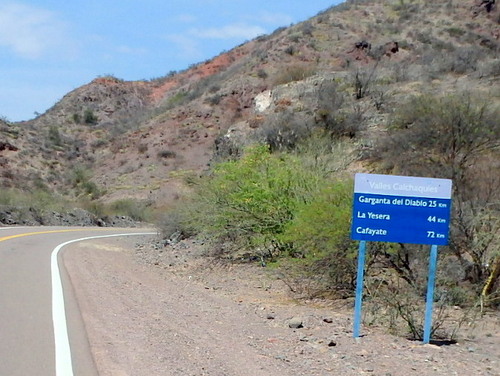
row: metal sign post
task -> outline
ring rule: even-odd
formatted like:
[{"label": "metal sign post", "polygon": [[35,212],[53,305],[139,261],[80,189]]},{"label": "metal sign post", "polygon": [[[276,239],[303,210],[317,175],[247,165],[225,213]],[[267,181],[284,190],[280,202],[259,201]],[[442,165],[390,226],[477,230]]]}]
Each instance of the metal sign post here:
[{"label": "metal sign post", "polygon": [[430,254],[429,265],[429,271],[427,291],[425,316],[424,331],[423,343],[427,345],[430,341],[430,339],[432,328],[432,322],[433,304],[434,296],[435,278],[437,262],[437,245],[432,245]]},{"label": "metal sign post", "polygon": [[361,317],[362,307],[363,285],[364,275],[364,271],[366,248],[366,241],[360,241],[359,247],[357,276],[356,287],[355,311],[354,318],[354,327],[353,334],[354,338],[358,338],[360,334]]},{"label": "metal sign post", "polygon": [[366,245],[366,241],[377,241],[422,244],[427,244],[431,245],[424,331],[424,343],[429,343],[432,326],[432,313],[438,245],[448,245],[449,224],[450,218],[452,181],[448,179],[442,179],[372,174],[356,174],[355,178],[353,212],[351,234],[352,240],[360,240],[358,260],[358,267],[353,337],[357,338],[360,334],[362,299]]}]

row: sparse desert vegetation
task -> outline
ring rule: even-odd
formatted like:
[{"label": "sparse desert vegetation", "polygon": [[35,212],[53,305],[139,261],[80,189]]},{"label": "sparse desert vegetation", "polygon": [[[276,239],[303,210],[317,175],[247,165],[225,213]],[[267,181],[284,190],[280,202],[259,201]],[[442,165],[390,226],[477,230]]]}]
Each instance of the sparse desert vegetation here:
[{"label": "sparse desert vegetation", "polygon": [[[499,5],[473,0],[440,2],[424,0],[350,0],[326,10],[311,19],[258,38],[183,71],[148,81],[128,82],[105,76],[69,93],[50,110],[31,121],[18,124],[0,121],[0,205],[38,212],[65,211],[77,205],[100,217],[115,215],[157,222],[166,239],[201,238],[209,256],[232,262],[255,262],[265,266],[285,281],[296,297],[336,299],[352,297],[355,277],[356,244],[348,238],[354,171],[449,178],[453,180],[453,207],[450,245],[440,248],[437,293],[440,315],[435,324],[435,334],[445,339],[454,339],[460,326],[488,310],[498,313],[500,302],[500,166]],[[367,301],[372,325],[381,324],[402,335],[421,338],[421,298],[426,285],[427,248],[418,245],[372,243],[367,264]],[[461,307],[460,317],[451,324],[447,323],[455,307]]]}]

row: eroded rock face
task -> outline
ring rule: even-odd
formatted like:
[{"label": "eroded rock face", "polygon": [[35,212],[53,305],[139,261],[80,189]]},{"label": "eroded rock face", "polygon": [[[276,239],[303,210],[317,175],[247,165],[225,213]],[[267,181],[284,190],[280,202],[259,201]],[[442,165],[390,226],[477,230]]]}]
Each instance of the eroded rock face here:
[{"label": "eroded rock face", "polygon": [[262,112],[269,108],[271,106],[272,102],[272,94],[271,90],[267,90],[255,96],[255,111],[258,112]]},{"label": "eroded rock face", "polygon": [[15,146],[8,142],[4,141],[0,141],[0,151],[8,150],[11,151],[18,151],[19,149]]},{"label": "eroded rock face", "polygon": [[45,126],[69,121],[75,123],[96,125],[110,123],[122,120],[134,115],[138,111],[144,108],[149,104],[147,99],[151,89],[146,82],[128,82],[110,77],[102,77],[94,80],[88,84],[81,87],[69,93],[51,109],[41,116],[33,121],[35,126]]},{"label": "eroded rock face", "polygon": [[324,84],[335,79],[335,74],[329,73],[324,74],[313,76],[304,80],[289,83],[275,87],[272,91],[268,90],[256,96],[254,101],[256,105],[254,109],[256,113],[260,113],[267,114],[275,112],[279,112],[284,109],[289,108],[297,112],[302,111],[306,109],[313,110],[317,107],[318,101]]},{"label": "eroded rock face", "polygon": [[497,8],[496,3],[495,5],[496,0],[475,0],[474,4],[472,8],[473,14],[476,15],[482,12],[490,13],[494,12]]},{"label": "eroded rock face", "polygon": [[127,216],[107,216],[100,218],[85,210],[77,208],[65,213],[61,213],[48,210],[42,210],[31,207],[0,206],[0,225],[16,225],[35,226],[39,225],[54,226],[88,226],[111,227],[135,227],[138,223]]},{"label": "eroded rock face", "polygon": [[370,50],[371,48],[371,44],[368,42],[364,40],[355,43],[355,48],[365,50],[363,49]]},{"label": "eroded rock face", "polygon": [[495,5],[495,0],[481,0],[480,6],[482,7],[489,13],[492,11]]}]

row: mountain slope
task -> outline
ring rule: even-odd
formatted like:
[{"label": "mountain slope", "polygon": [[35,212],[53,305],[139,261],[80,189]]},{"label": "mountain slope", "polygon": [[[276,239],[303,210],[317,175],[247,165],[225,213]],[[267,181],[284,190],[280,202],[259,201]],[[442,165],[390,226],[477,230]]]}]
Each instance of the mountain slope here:
[{"label": "mountain slope", "polygon": [[[437,2],[425,0],[404,1],[352,0],[327,10],[307,21],[258,38],[183,71],[154,81],[127,82],[111,77],[101,77],[71,92],[44,114],[31,121],[9,125],[1,123],[0,142],[7,146],[0,150],[1,187],[43,188],[71,197],[89,196],[107,201],[128,197],[154,202],[158,206],[167,205],[184,191],[184,180],[188,175],[201,173],[213,159],[236,155],[242,144],[256,138],[279,142],[289,142],[291,137],[300,137],[300,127],[313,127],[342,117],[342,130],[338,137],[349,137],[356,147],[367,148],[384,131],[388,116],[412,95],[422,93],[450,93],[464,90],[483,93],[496,106],[499,100],[499,11],[495,4],[482,1],[459,1]],[[277,140],[273,132],[285,138]]]}]

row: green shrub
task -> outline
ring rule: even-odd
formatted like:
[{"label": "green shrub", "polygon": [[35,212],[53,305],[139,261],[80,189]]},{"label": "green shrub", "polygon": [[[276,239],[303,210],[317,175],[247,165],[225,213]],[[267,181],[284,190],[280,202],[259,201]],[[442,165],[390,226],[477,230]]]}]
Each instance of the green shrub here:
[{"label": "green shrub", "polygon": [[[233,254],[238,251],[254,254],[270,259],[281,257],[295,256],[293,245],[284,234],[289,224],[297,218],[298,213],[304,216],[303,221],[307,219],[305,206],[316,201],[316,197],[324,187],[330,186],[332,172],[344,161],[344,156],[335,153],[331,139],[324,137],[325,143],[315,138],[315,142],[301,144],[294,153],[271,153],[268,145],[256,145],[246,149],[241,159],[222,163],[215,166],[210,176],[201,179],[195,186],[196,191],[191,198],[191,208],[187,214],[190,223],[196,232],[215,238],[224,254]],[[329,158],[341,161],[328,161]],[[324,234],[327,238],[332,234]],[[328,143],[328,148],[323,148]]]},{"label": "green shrub", "polygon": [[71,172],[69,177],[71,185],[74,188],[77,195],[84,195],[93,200],[98,198],[103,194],[99,188],[95,183],[91,181],[92,175],[90,170],[84,167],[80,166],[76,166]]},{"label": "green shrub", "polygon": [[301,203],[296,209],[295,217],[287,224],[286,228],[281,237],[281,239],[285,242],[294,244],[294,248],[306,257],[319,257],[338,248],[341,243],[345,241],[349,234],[352,202],[352,193],[353,189],[352,185],[342,181],[334,182],[325,187],[309,202]]},{"label": "green shrub", "polygon": [[198,223],[201,231],[215,234],[220,239],[233,239],[237,238],[242,241],[242,247],[249,249],[269,244],[276,233],[282,232],[283,225],[291,218],[294,204],[289,190],[291,186],[291,170],[284,161],[273,157],[266,146],[257,146],[248,149],[242,159],[219,164],[215,169],[212,176],[206,181],[199,192],[198,200],[205,205],[202,216]]},{"label": "green shrub", "polygon": [[[345,181],[339,181],[330,183],[314,196],[311,202],[305,202],[298,205],[294,218],[286,226],[280,237],[280,241],[288,245],[291,256],[302,259],[300,263],[288,264],[289,274],[299,276],[296,280],[299,284],[301,279],[308,279],[315,284],[309,286],[308,294],[329,293],[327,295],[351,293],[356,272],[356,244],[349,239],[352,201],[352,183]],[[294,271],[294,266],[300,268]]]},{"label": "green shrub", "polygon": [[43,212],[50,210],[63,212],[62,211],[68,210],[69,204],[61,197],[56,196],[45,189],[34,189],[30,191],[24,191],[17,189],[0,189],[0,205],[30,208]]},{"label": "green shrub", "polygon": [[84,123],[90,125],[94,125],[98,123],[98,118],[91,109],[86,109],[84,113]]}]

